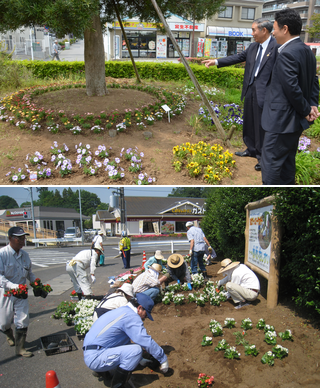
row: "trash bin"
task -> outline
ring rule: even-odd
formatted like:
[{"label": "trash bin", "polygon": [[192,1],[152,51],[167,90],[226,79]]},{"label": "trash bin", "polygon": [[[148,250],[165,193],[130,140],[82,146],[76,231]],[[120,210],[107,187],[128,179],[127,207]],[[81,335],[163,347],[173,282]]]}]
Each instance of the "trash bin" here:
[{"label": "trash bin", "polygon": [[66,50],[70,49],[70,43],[71,42],[67,41],[65,43],[65,48]]}]

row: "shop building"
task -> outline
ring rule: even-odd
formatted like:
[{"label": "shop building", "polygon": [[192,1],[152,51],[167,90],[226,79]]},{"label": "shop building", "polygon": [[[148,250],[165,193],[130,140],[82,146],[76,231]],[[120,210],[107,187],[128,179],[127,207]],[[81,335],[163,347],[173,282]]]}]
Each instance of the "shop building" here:
[{"label": "shop building", "polygon": [[[126,211],[126,223],[128,235],[153,235],[179,233],[186,233],[187,230],[185,225],[187,221],[194,221],[198,226],[205,214],[205,198],[157,197],[125,197]],[[103,210],[96,211],[96,221],[100,222],[100,228],[104,228],[105,223],[111,224],[111,230],[113,235],[121,235],[120,213],[120,209],[114,209],[112,212]]]},{"label": "shop building", "polygon": [[233,0],[227,1],[224,3],[225,9],[217,14],[212,18],[206,21],[205,38],[203,43],[204,45],[204,56],[208,56],[217,58],[232,55],[240,52],[246,49],[252,42],[252,24],[255,19],[262,17],[262,8],[265,1],[257,0],[243,0],[239,1]]},{"label": "shop building", "polygon": [[[74,209],[50,207],[34,206],[34,217],[36,226],[37,236],[38,238],[45,237],[56,237],[56,231],[64,231],[69,227],[80,227],[80,214]],[[23,207],[23,208],[0,210],[0,231],[4,233],[10,228],[14,226],[19,226],[29,233],[33,236],[33,229],[32,212],[30,207]],[[89,217],[82,215],[82,220],[91,219]]]},{"label": "shop building", "polygon": [[[141,22],[137,19],[123,20],[124,29],[127,36],[132,54],[134,58],[150,59],[155,58],[161,59],[170,58],[179,58],[178,52],[174,48],[170,38],[159,30],[157,23],[145,22]],[[181,50],[186,57],[190,56],[191,52],[191,37],[193,29],[193,23],[176,15],[172,15],[167,22]],[[129,52],[119,22],[115,21],[109,30],[113,31],[113,39],[114,55],[115,59],[122,59],[129,58]],[[204,23],[196,23],[194,27],[195,43],[200,36],[203,36],[205,25]],[[106,46],[106,38],[105,43]]]}]

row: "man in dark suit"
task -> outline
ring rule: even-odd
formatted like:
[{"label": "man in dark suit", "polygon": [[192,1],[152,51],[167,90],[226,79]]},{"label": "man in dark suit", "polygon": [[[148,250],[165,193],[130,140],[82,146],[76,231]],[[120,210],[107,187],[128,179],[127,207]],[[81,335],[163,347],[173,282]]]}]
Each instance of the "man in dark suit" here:
[{"label": "man in dark suit", "polygon": [[260,164],[262,143],[264,133],[261,126],[261,117],[264,101],[267,82],[269,81],[274,63],[276,59],[278,46],[276,41],[271,35],[273,25],[269,20],[260,18],[255,20],[252,25],[252,35],[255,41],[244,51],[234,55],[223,58],[202,61],[206,67],[217,65],[218,68],[240,63],[246,61],[241,99],[245,98],[243,120],[243,140],[247,148],[245,151],[235,152],[236,155],[243,157],[247,156],[257,158],[258,163],[254,166],[257,171],[261,170]]},{"label": "man in dark suit", "polygon": [[308,46],[303,43],[299,37],[302,26],[300,15],[293,9],[287,8],[275,13],[274,34],[277,41],[281,46],[273,70],[271,79],[268,85],[262,117],[262,126],[265,131],[261,165],[262,169],[262,180],[264,185],[295,185],[295,157],[297,150],[299,138],[303,131],[309,127],[309,123],[316,119],[319,115],[318,109],[319,89],[318,78],[316,74],[316,58]]}]

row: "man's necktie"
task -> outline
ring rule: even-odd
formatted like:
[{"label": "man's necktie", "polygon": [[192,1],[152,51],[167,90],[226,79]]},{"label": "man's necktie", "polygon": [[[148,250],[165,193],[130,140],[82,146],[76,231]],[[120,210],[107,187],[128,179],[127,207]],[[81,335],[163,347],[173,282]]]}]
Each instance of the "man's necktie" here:
[{"label": "man's necktie", "polygon": [[252,72],[249,84],[250,85],[254,82],[255,74],[260,64],[262,53],[262,45],[260,44],[259,48],[259,52],[257,57],[255,61],[253,72]]}]

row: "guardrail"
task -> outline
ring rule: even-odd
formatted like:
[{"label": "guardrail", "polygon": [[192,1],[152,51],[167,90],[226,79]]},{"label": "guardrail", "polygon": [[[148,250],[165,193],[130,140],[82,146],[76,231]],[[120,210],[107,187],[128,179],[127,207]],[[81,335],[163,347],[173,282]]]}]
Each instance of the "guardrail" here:
[{"label": "guardrail", "polygon": [[171,253],[174,253],[174,246],[177,245],[181,245],[189,247],[190,245],[189,241],[187,240],[174,240],[176,241],[170,240],[172,241],[149,241],[133,242],[131,243],[131,247],[148,246],[155,246],[155,251],[157,248],[157,246],[163,246],[170,245],[171,249]]},{"label": "guardrail", "polygon": [[82,238],[80,237],[78,238],[54,238],[32,239],[31,241],[36,244],[44,244],[46,247],[48,243],[52,243],[61,244],[71,242],[77,242],[77,246],[78,246],[80,241],[82,244]]}]

